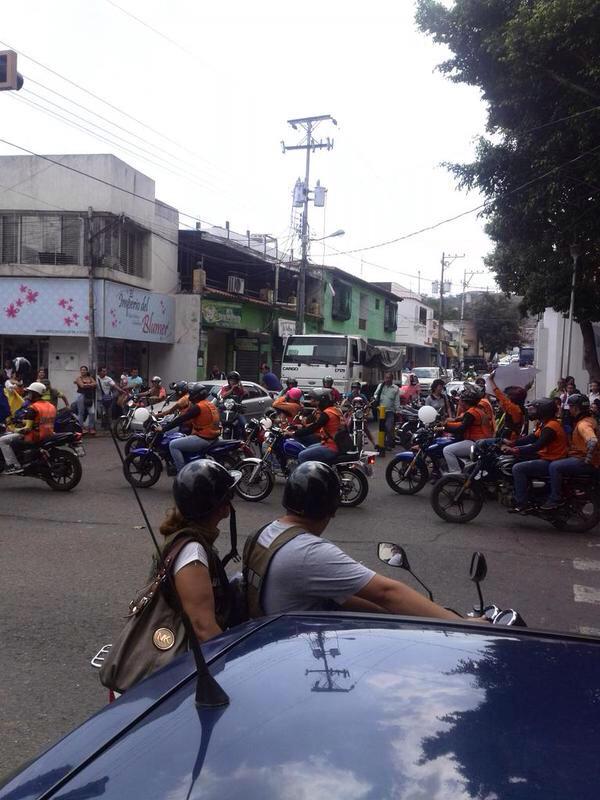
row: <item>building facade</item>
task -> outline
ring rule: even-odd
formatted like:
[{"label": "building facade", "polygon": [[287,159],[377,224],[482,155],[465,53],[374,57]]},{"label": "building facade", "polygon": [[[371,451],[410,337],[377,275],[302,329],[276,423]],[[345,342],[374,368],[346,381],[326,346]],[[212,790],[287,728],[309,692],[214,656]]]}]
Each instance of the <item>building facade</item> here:
[{"label": "building facade", "polygon": [[[178,211],[155,198],[154,181],[111,155],[59,155],[49,161],[33,156],[0,157],[1,183],[8,188],[0,195],[0,359],[5,360],[24,354],[35,367],[47,366],[51,382],[72,398],[75,393],[74,380],[82,363],[88,365],[90,318],[93,313],[98,367],[105,364],[116,378],[123,371],[136,366],[145,379],[159,373],[165,382],[195,374],[199,340],[199,298],[177,294]],[[92,269],[93,295],[89,292]]]},{"label": "building facade", "polygon": [[437,340],[435,336],[434,310],[425,303],[420,295],[395,282],[379,282],[373,285],[381,287],[391,292],[401,300],[401,304],[398,310],[398,321],[395,337],[396,345],[405,350],[405,361],[412,366],[430,366],[437,363]]}]

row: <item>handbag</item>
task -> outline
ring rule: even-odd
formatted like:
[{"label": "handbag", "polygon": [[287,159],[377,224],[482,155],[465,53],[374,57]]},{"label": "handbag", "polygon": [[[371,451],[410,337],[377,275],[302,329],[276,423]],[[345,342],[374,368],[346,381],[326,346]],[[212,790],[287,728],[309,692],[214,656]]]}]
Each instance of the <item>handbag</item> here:
[{"label": "handbag", "polygon": [[195,538],[183,534],[175,540],[150,583],[131,601],[126,623],[111,647],[100,670],[100,681],[106,687],[121,694],[136,683],[169,663],[178,655],[187,649],[187,637],[181,611],[176,602],[170,604],[168,598],[170,586],[169,572],[183,547]]}]

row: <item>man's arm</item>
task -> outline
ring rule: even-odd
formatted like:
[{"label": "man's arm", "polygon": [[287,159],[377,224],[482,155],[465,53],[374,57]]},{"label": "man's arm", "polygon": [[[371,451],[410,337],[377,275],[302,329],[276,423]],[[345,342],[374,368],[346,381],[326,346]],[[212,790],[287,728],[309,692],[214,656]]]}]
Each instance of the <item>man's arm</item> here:
[{"label": "man's arm", "polygon": [[433,602],[405,584],[395,580],[377,574],[355,595],[361,599],[366,600],[386,610],[390,613],[452,620],[456,621],[461,618],[453,612],[449,611]]}]

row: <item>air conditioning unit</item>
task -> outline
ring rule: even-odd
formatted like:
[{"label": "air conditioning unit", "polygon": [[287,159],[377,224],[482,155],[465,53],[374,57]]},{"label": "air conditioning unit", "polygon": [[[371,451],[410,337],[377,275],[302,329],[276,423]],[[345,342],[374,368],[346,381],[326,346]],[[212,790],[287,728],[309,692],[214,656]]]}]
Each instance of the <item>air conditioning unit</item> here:
[{"label": "air conditioning unit", "polygon": [[235,275],[229,275],[228,278],[228,291],[232,293],[239,294],[244,294],[245,286],[245,278]]}]

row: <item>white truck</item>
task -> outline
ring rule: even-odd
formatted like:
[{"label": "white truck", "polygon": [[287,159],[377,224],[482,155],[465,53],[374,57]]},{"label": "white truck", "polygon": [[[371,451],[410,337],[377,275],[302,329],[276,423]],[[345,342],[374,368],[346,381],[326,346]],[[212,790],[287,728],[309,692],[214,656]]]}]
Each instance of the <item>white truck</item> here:
[{"label": "white truck", "polygon": [[284,347],[281,371],[282,383],[288,378],[295,378],[303,391],[321,387],[323,379],[327,376],[333,377],[335,387],[342,393],[349,391],[352,382],[357,380],[373,389],[381,380],[384,372],[391,371],[396,379],[401,380],[401,370],[402,354],[399,350],[369,344],[367,340],[359,336],[320,334],[306,334],[289,336]]}]

